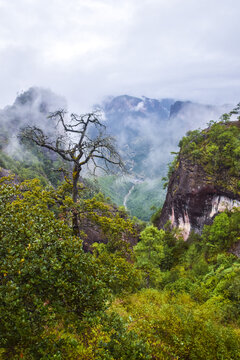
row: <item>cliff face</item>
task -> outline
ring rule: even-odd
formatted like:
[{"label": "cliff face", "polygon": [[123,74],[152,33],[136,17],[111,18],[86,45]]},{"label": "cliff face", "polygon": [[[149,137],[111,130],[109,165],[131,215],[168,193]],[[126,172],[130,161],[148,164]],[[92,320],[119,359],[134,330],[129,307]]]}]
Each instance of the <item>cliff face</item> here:
[{"label": "cliff face", "polygon": [[[88,252],[90,252],[93,250],[92,245],[95,243],[102,243],[107,244],[109,240],[108,236],[102,231],[101,227],[93,223],[88,223],[88,226],[85,227],[84,230],[85,237],[83,237],[83,249]],[[124,232],[119,234],[119,238],[128,244],[131,248],[137,244],[139,240],[139,237],[137,231],[139,232],[139,229],[136,228],[136,233],[135,235],[124,233]]]},{"label": "cliff face", "polygon": [[173,227],[177,227],[182,230],[183,237],[186,241],[191,231],[201,234],[204,225],[211,224],[215,216],[226,209],[230,210],[234,207],[240,207],[240,173],[239,169],[240,161],[240,122],[234,122],[226,124],[216,124],[211,128],[206,129],[201,132],[193,132],[182,140],[180,152],[172,174],[169,180],[168,190],[165,202],[160,217],[155,223],[158,228],[162,228],[169,219]]},{"label": "cliff face", "polygon": [[172,175],[170,179],[167,196],[162,211],[161,215],[157,223],[158,228],[162,228],[169,219],[172,225],[181,229],[184,239],[187,239],[191,231],[193,231],[200,234],[204,225],[207,224],[211,224],[215,215],[227,209],[231,210],[233,207],[240,206],[240,195],[235,194],[228,190],[217,186],[210,180],[208,175],[203,169],[201,165],[193,164],[189,161],[181,157],[177,168]]},{"label": "cliff face", "polygon": [[[4,177],[5,177],[13,176],[13,178],[11,178],[10,182],[13,183],[18,184],[19,182],[19,180],[17,176],[13,174],[10,170],[5,169],[0,166],[0,179]],[[4,183],[9,183],[9,181],[4,181]]]}]

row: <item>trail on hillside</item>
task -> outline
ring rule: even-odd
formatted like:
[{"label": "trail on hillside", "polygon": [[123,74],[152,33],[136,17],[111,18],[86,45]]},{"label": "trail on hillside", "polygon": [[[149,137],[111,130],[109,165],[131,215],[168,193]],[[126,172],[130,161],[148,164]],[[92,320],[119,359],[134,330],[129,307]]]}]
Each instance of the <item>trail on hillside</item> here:
[{"label": "trail on hillside", "polygon": [[132,186],[129,190],[127,194],[125,196],[123,202],[123,204],[126,210],[128,210],[127,205],[128,200],[136,185],[144,182],[144,179],[134,178],[135,179],[131,179],[132,185]]},{"label": "trail on hillside", "polygon": [[128,199],[132,192],[135,186],[135,184],[133,184],[131,188],[130,188],[128,192],[125,196],[124,199],[123,204],[126,210],[128,210],[127,205],[127,203]]}]

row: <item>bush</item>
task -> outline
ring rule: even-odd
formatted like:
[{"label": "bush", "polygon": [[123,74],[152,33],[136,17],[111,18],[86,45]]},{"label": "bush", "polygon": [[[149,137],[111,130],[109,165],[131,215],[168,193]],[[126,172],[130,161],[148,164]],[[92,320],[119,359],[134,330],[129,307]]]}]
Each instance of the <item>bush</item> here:
[{"label": "bush", "polygon": [[239,209],[235,209],[234,211],[230,212],[225,212],[220,214],[216,216],[212,225],[210,226],[205,226],[203,230],[203,240],[205,244],[207,250],[209,254],[214,254],[222,250],[226,250],[230,248],[234,243],[240,240],[240,213]]},{"label": "bush", "polygon": [[223,326],[220,321],[221,317],[218,314],[218,310],[209,304],[204,305],[200,305],[191,300],[190,296],[185,294],[179,294],[175,297],[171,292],[160,292],[148,289],[124,299],[121,303],[117,302],[113,305],[114,309],[122,313],[125,318],[131,318],[131,329],[135,330],[139,336],[146,340],[150,347],[152,358],[165,360],[175,359],[190,360],[235,360],[239,359],[240,347],[240,340],[237,332],[229,326]]},{"label": "bush", "polygon": [[[69,324],[79,325],[84,318],[92,319],[105,308],[105,303],[108,297],[108,292],[100,278],[101,275],[97,264],[93,262],[90,254],[83,253],[81,241],[73,237],[69,228],[56,218],[49,208],[53,201],[48,192],[41,187],[38,181],[28,181],[18,185],[7,182],[2,180],[0,190],[0,238],[1,242],[0,253],[1,268],[0,299],[1,322],[0,327],[0,348],[4,348],[6,358],[12,357],[19,354],[20,349],[30,349],[32,353],[39,354],[39,345],[42,341],[46,328],[61,323],[67,328]],[[40,358],[37,354],[35,358]]]}]

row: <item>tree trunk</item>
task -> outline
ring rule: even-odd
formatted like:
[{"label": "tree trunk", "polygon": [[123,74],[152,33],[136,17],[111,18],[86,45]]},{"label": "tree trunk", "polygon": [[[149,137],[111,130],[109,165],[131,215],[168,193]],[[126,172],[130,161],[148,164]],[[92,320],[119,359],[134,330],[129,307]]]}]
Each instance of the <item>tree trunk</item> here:
[{"label": "tree trunk", "polygon": [[[78,182],[80,174],[81,169],[79,169],[76,165],[73,170],[73,180],[72,197],[73,201],[76,205],[77,202],[78,192]],[[74,235],[79,236],[79,229],[78,212],[76,208],[73,211],[72,226]]]}]

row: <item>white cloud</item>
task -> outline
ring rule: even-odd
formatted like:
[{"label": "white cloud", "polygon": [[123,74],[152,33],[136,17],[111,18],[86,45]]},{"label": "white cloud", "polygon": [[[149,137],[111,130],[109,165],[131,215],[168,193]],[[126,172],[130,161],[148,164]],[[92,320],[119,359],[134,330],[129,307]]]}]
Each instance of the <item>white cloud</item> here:
[{"label": "white cloud", "polygon": [[112,0],[0,0],[0,64],[2,71],[0,78],[1,96],[0,105],[3,106],[12,101],[18,91],[33,85],[48,87],[67,98],[71,106],[77,111],[98,101],[106,95],[128,93],[139,96],[159,97],[168,96],[190,99],[207,102],[235,102],[239,100],[240,80],[240,70],[239,65],[240,49],[237,43],[240,26],[239,20],[240,2],[236,0],[187,0],[183,1],[177,0],[124,0],[120,1]]}]

